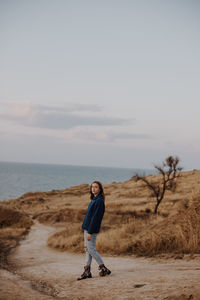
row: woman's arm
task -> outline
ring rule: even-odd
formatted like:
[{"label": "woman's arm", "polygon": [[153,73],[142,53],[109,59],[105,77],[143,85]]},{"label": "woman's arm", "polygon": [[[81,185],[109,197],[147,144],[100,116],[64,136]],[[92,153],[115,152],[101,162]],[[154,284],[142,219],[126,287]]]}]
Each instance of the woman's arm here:
[{"label": "woman's arm", "polygon": [[93,215],[91,219],[90,224],[88,229],[88,233],[91,234],[98,231],[95,230],[99,230],[104,213],[105,209],[104,201],[103,200],[99,200],[96,204],[95,211],[94,209]]},{"label": "woman's arm", "polygon": [[87,241],[90,241],[91,239],[91,234],[88,233],[87,237]]}]

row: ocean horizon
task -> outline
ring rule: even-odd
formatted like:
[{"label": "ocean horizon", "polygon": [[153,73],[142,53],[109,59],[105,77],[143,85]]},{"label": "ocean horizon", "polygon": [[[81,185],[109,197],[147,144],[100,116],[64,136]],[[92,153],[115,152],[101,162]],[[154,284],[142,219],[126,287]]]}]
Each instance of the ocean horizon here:
[{"label": "ocean horizon", "polygon": [[137,173],[142,175],[155,174],[155,170],[151,169],[127,168],[111,167],[89,166],[65,165],[57,164],[35,163],[13,162],[0,162],[0,201],[16,198],[28,192],[32,192],[58,190],[81,184],[90,184],[95,180],[99,180],[104,184],[108,184],[114,182],[121,182],[129,179]]}]

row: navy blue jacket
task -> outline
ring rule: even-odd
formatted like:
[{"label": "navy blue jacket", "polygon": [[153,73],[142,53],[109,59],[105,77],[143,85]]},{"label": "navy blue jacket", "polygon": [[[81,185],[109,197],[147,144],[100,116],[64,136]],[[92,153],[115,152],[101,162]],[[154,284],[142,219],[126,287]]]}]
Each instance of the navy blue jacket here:
[{"label": "navy blue jacket", "polygon": [[82,229],[85,230],[90,234],[99,232],[105,209],[105,206],[103,197],[100,192],[96,197],[93,198],[89,204],[82,226]]}]

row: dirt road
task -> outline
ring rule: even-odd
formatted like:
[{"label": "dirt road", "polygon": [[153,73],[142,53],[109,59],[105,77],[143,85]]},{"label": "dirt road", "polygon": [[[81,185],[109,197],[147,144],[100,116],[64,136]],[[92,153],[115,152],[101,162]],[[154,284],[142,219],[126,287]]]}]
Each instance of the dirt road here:
[{"label": "dirt road", "polygon": [[105,264],[112,270],[112,275],[105,277],[99,277],[97,265],[95,260],[92,265],[92,270],[93,278],[80,281],[75,280],[82,272],[84,264],[84,255],[78,255],[58,252],[48,248],[46,245],[47,237],[57,230],[52,227],[35,223],[26,239],[22,241],[20,245],[9,257],[9,262],[13,269],[13,273],[3,270],[0,271],[0,300],[43,300],[47,299],[72,300],[98,300],[103,299],[115,300],[126,299],[130,300],[149,299],[177,299],[181,300],[192,299],[200,299],[200,261],[193,259],[160,259],[104,257]]}]

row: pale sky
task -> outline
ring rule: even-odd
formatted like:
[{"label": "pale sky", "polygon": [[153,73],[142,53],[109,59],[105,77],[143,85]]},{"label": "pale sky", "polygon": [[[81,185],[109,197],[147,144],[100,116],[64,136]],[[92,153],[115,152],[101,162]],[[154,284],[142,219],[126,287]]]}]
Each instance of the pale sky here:
[{"label": "pale sky", "polygon": [[1,84],[0,95],[0,161],[35,162],[43,163],[140,168],[152,168],[153,164],[161,162],[169,155],[178,155],[185,170],[200,168],[200,18],[200,0],[186,0],[112,0],[91,1],[83,0],[0,0],[0,80]]}]

